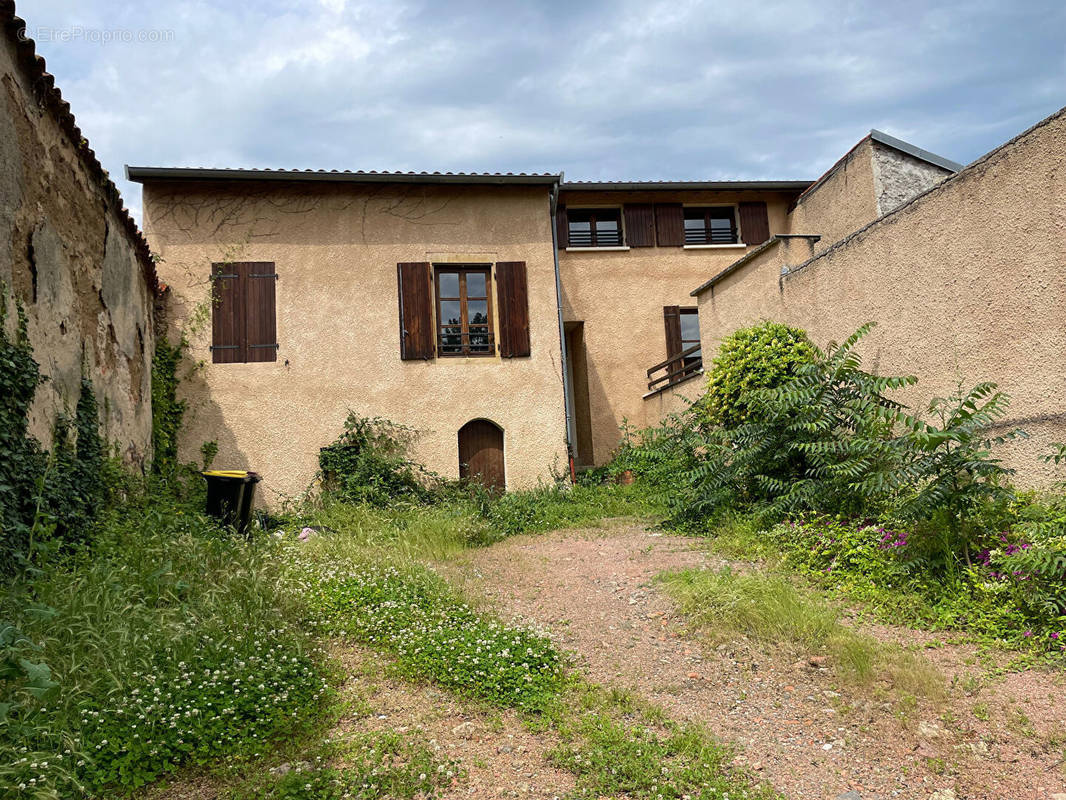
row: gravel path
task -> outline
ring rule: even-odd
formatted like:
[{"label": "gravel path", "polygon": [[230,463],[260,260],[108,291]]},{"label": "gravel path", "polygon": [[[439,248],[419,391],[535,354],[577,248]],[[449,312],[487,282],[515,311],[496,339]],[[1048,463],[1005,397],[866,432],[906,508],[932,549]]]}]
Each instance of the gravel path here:
[{"label": "gravel path", "polygon": [[831,664],[811,667],[809,654],[759,646],[743,638],[714,646],[685,630],[669,599],[652,587],[652,577],[666,569],[728,563],[705,554],[694,540],[664,535],[630,525],[516,538],[469,555],[448,571],[462,578],[469,592],[482,596],[503,615],[514,615],[548,629],[560,645],[575,652],[580,667],[596,682],[635,690],[677,718],[704,722],[724,740],[737,744],[744,754],[738,757],[791,798],[976,800],[1066,800],[1066,775],[1062,761],[1066,744],[1066,706],[1063,676],[1032,671],[992,680],[979,664],[972,647],[942,643],[935,636],[883,626],[864,629],[880,639],[937,646],[926,653],[952,684],[948,700],[938,706],[900,704],[882,688],[851,689],[836,682]]}]

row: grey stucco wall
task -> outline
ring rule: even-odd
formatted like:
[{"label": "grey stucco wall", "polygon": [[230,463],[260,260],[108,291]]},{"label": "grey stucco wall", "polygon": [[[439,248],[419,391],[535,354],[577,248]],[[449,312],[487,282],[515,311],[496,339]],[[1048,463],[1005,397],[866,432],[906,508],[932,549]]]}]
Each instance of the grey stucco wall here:
[{"label": "grey stucco wall", "polygon": [[72,412],[80,396],[82,376],[91,380],[100,408],[102,432],[129,464],[142,465],[151,452],[150,370],[154,343],[152,319],[154,272],[144,244],[119,203],[117,193],[82,138],[66,106],[44,72],[44,63],[33,58],[33,43],[6,37],[0,40],[0,298],[6,305],[9,334],[16,326],[15,304],[25,309],[29,339],[46,381],[39,387],[30,414],[30,432],[49,447],[57,415]]}]

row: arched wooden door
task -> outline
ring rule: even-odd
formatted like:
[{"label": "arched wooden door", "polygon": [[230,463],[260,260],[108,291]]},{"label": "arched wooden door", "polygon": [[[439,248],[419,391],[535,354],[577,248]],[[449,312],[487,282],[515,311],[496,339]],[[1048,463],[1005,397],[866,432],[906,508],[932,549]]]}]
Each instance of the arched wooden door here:
[{"label": "arched wooden door", "polygon": [[487,488],[501,491],[505,490],[505,480],[503,431],[493,423],[486,420],[471,420],[458,431],[458,441],[460,478],[479,481]]}]

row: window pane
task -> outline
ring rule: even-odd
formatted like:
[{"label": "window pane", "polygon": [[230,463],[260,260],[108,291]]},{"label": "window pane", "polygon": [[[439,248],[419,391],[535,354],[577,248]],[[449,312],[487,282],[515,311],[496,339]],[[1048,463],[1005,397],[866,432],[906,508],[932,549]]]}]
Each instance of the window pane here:
[{"label": "window pane", "polygon": [[487,326],[477,325],[471,325],[469,329],[469,344],[471,352],[490,352],[490,344],[488,330]]},{"label": "window pane", "polygon": [[462,351],[462,344],[461,329],[457,327],[446,327],[442,329],[441,344],[442,352],[447,353],[457,353]]},{"label": "window pane", "polygon": [[731,218],[711,218],[711,234],[713,243],[731,243],[733,238],[732,229],[732,222]]},{"label": "window pane", "polygon": [[486,324],[488,321],[488,305],[487,300],[468,300],[467,307],[468,321],[471,325],[480,324]]},{"label": "window pane", "polygon": [[683,343],[688,342],[690,346],[700,340],[699,332],[698,314],[682,312],[680,316],[681,338]]},{"label": "window pane", "polygon": [[440,318],[439,322],[443,325],[448,324],[457,325],[461,323],[461,305],[459,300],[442,300],[440,304]]},{"label": "window pane", "polygon": [[486,274],[478,272],[471,272],[466,274],[466,289],[468,298],[480,298],[487,297],[486,286]]},{"label": "window pane", "polygon": [[455,272],[439,272],[440,297],[457,298],[460,296],[459,287],[459,273]]}]

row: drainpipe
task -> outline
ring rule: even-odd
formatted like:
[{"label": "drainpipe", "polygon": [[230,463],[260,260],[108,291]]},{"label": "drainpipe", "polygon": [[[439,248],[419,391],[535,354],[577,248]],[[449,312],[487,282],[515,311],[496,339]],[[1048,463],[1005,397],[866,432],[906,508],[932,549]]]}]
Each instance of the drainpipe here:
[{"label": "drainpipe", "polygon": [[563,313],[562,291],[558,250],[556,214],[559,194],[559,181],[552,185],[550,197],[550,215],[554,269],[557,303],[557,313],[560,341],[561,365],[564,400],[565,424],[565,433],[569,471],[572,482],[576,479],[574,460],[574,445],[576,441],[573,401],[573,391],[571,382]]}]

